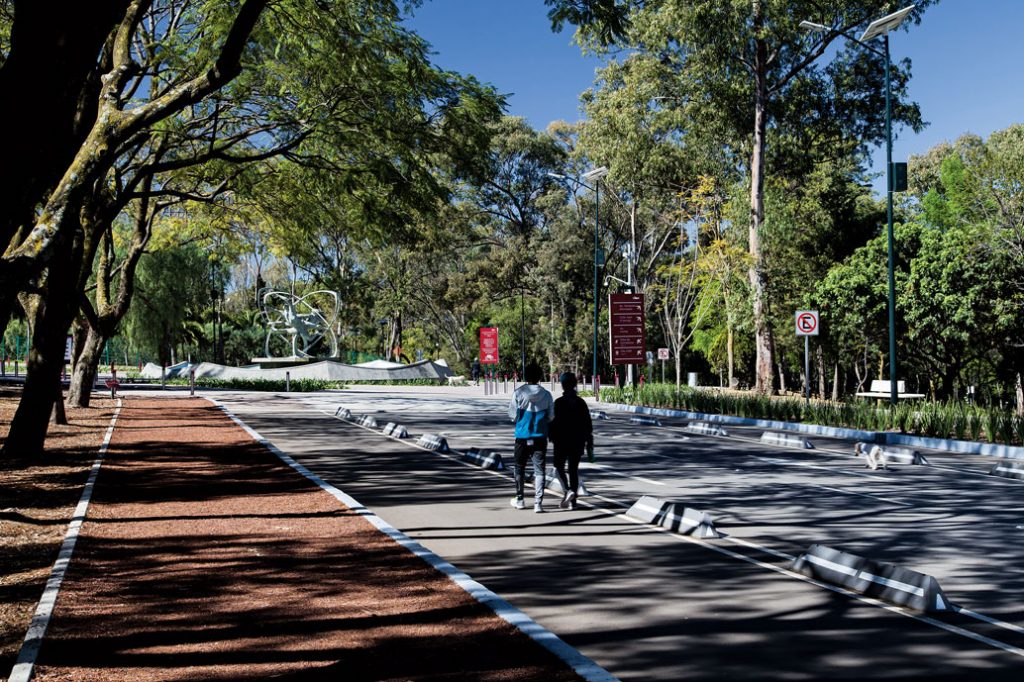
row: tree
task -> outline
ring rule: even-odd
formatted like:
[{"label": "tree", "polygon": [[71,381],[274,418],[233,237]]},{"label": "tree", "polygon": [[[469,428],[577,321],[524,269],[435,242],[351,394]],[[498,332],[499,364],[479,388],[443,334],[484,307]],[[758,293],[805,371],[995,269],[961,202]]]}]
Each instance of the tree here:
[{"label": "tree", "polygon": [[[53,192],[46,198],[32,226],[25,225],[23,240],[11,245],[0,260],[0,298],[13,296],[45,271],[33,326],[34,331],[23,393],[3,451],[29,453],[41,451],[47,428],[46,419],[55,398],[54,389],[63,355],[64,338],[79,303],[99,236],[87,230],[82,221],[104,184],[104,179],[126,146],[130,148],[162,121],[218,91],[240,73],[242,55],[267,0],[246,0],[238,7],[203,2],[182,29],[201,41],[192,46],[177,78],[166,72],[158,83],[137,70],[135,33],[153,3],[145,0],[131,1],[101,53],[101,84],[95,99],[96,117]],[[144,81],[159,89],[159,95],[135,107],[133,97]],[[18,29],[20,18],[16,13],[12,34]],[[0,313],[9,306],[0,300]]]},{"label": "tree", "polygon": [[157,356],[162,366],[172,364],[173,347],[188,337],[187,320],[197,319],[199,311],[209,300],[208,276],[209,262],[203,250],[195,244],[188,246],[162,249],[151,254],[139,264],[137,302],[132,307],[127,319],[126,332],[133,345]]},{"label": "tree", "polygon": [[[386,211],[386,197],[410,186],[423,196],[437,196],[428,160],[445,134],[461,141],[475,134],[474,117],[496,110],[496,99],[487,88],[428,67],[425,44],[397,25],[398,12],[391,0],[369,0],[357,4],[300,0],[282,2],[258,25],[266,0],[247,0],[238,6],[206,0],[139,0],[130,4],[100,63],[108,71],[98,98],[98,117],[58,188],[49,197],[34,228],[0,260],[0,291],[6,294],[47,268],[39,295],[51,298],[50,306],[41,306],[36,338],[40,344],[35,375],[41,382],[54,369],[56,341],[67,329],[99,239],[110,219],[82,222],[82,215],[102,214],[137,197],[139,183],[156,176],[148,196],[183,196],[164,176],[201,163],[222,183],[230,181],[233,166],[287,153],[291,159],[314,165],[324,160],[315,145],[301,151],[297,146],[316,131],[337,150],[373,129],[374,112],[391,115],[393,128],[382,131],[377,139],[389,142],[370,147],[360,167],[346,167],[349,187],[374,185],[365,195]],[[35,389],[31,377],[22,398],[30,403],[15,421],[7,447],[39,448],[45,427],[29,416],[52,397]],[[398,147],[411,141],[423,149],[406,155]],[[149,160],[133,166],[123,162],[127,157]],[[254,68],[241,71],[242,54]],[[410,131],[404,136],[388,134],[398,130]],[[111,200],[108,186],[117,188]]]},{"label": "tree", "polygon": [[[764,392],[771,390],[773,339],[766,299],[768,283],[763,248],[765,174],[785,170],[799,172],[801,161],[816,149],[854,146],[863,149],[882,140],[881,63],[878,54],[845,46],[824,69],[815,64],[843,35],[886,13],[888,0],[848,0],[823,4],[810,0],[783,3],[766,0],[719,2],[712,0],[642,0],[621,4],[613,0],[546,0],[555,29],[567,20],[579,24],[584,43],[596,48],[613,43],[626,49],[652,54],[676,72],[693,125],[727,144],[749,181],[749,274],[755,332],[757,390]],[[910,66],[907,60],[894,70],[895,120],[918,129],[922,123],[916,105],[903,103]],[[797,25],[805,18],[828,26],[831,30],[809,39]],[[919,2],[912,17],[917,23],[930,2]]]}]

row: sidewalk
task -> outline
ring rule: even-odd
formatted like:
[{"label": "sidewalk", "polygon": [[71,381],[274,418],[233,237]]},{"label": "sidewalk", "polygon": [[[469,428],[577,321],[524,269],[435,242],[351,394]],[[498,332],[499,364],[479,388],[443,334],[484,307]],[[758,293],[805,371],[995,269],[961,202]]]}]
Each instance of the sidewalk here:
[{"label": "sidewalk", "polygon": [[285,464],[204,399],[131,398],[122,409],[36,668],[37,680],[178,680],[260,678],[356,680],[580,680],[570,667],[466,593],[460,587]]}]

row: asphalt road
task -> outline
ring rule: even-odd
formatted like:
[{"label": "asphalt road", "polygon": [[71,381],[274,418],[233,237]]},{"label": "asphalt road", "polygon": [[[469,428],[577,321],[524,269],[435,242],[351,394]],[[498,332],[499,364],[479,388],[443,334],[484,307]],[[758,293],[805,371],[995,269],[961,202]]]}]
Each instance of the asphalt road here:
[{"label": "asphalt road", "polygon": [[[548,514],[511,509],[511,475],[481,470],[453,455],[445,456],[415,447],[415,437],[426,431],[443,435],[456,451],[478,446],[511,456],[512,429],[505,413],[508,397],[485,398],[479,390],[355,388],[332,394],[216,394],[216,398],[275,445],[522,610],[623,680],[836,679],[1021,680],[1024,670],[1024,482],[984,476],[990,461],[973,456],[927,453],[934,466],[901,466],[874,473],[852,456],[852,443],[813,437],[815,451],[761,445],[759,429],[729,428],[727,437],[701,436],[685,431],[685,419],[666,419],[661,427],[632,424],[623,412],[595,422],[598,462],[581,466],[581,476],[593,494],[574,512],[558,510],[556,495],[547,497]],[[815,542],[934,575],[961,612],[924,617],[814,584],[787,570],[791,560]],[[645,493],[709,512],[726,538],[700,541],[633,522],[621,514]],[[390,421],[406,425],[413,439],[398,441],[332,416],[342,405],[356,414],[373,414],[381,426]]]}]

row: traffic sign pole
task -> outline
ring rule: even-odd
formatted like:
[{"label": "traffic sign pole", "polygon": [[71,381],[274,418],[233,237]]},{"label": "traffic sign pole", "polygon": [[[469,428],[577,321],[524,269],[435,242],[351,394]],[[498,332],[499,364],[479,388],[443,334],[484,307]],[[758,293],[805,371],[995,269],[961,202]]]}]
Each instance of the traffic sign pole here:
[{"label": "traffic sign pole", "polygon": [[803,336],[805,340],[805,401],[809,406],[810,386],[809,337],[819,335],[820,328],[819,323],[819,315],[818,311],[797,311],[795,317],[795,331],[797,336]]},{"label": "traffic sign pole", "polygon": [[805,336],[805,402],[809,407],[810,387],[810,379],[809,346],[809,336]]}]

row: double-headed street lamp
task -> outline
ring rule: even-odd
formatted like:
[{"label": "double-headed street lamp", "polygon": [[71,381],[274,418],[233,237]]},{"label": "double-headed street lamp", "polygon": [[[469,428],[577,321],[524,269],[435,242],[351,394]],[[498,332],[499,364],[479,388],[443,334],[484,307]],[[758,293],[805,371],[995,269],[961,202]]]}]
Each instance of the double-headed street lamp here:
[{"label": "double-headed street lamp", "polygon": [[[871,22],[859,40],[841,30],[805,20],[800,23],[801,28],[815,32],[841,35],[864,48],[884,58],[885,71],[887,191],[888,284],[889,344],[890,368],[890,397],[891,405],[895,406],[898,400],[897,369],[895,330],[895,288],[894,265],[893,224],[893,194],[895,190],[892,155],[891,95],[889,33],[900,26],[917,6],[911,5],[896,12]],[[867,43],[879,36],[883,37],[884,50],[879,50]]]},{"label": "double-headed street lamp", "polygon": [[[573,181],[585,188],[595,192],[594,252],[593,271],[594,312],[593,331],[593,354],[592,379],[596,380],[598,373],[598,338],[599,316],[598,264],[599,258],[599,203],[600,199],[599,180],[609,173],[608,167],[601,166],[584,173],[581,178],[594,183],[592,186],[578,180]],[[563,175],[552,173],[547,173],[551,177],[566,180],[571,180]]]}]

